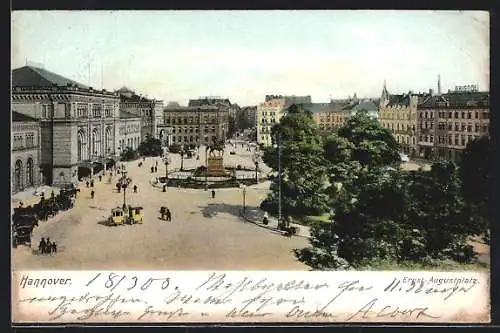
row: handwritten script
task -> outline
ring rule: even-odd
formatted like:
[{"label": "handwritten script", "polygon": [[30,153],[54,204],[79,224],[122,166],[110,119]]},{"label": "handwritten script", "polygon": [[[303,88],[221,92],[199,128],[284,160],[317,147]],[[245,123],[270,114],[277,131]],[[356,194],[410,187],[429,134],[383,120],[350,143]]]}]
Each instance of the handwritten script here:
[{"label": "handwritten script", "polygon": [[482,322],[489,319],[488,275],[474,272],[461,273],[421,272],[417,273],[387,272],[247,272],[114,272],[24,271],[15,272],[13,282],[13,318],[15,322],[31,321],[44,322],[253,322],[261,321],[278,322],[334,322],[385,321],[410,322],[414,321],[435,322],[466,321],[471,322]]}]

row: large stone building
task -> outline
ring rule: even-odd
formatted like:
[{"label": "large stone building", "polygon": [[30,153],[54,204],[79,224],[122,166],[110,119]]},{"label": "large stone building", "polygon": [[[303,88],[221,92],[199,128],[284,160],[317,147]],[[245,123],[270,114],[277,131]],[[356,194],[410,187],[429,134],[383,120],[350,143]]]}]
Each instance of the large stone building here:
[{"label": "large stone building", "polygon": [[379,121],[382,126],[391,132],[401,147],[401,151],[413,157],[418,156],[418,131],[417,127],[418,119],[418,106],[430,98],[434,92],[431,90],[427,93],[420,93],[416,94],[410,91],[406,94],[389,94],[384,82],[379,108]]},{"label": "large stone building", "polygon": [[171,144],[190,145],[194,145],[198,146],[212,143],[213,139],[225,139],[228,134],[228,125],[229,109],[216,103],[208,105],[199,102],[199,100],[192,100],[187,107],[176,104],[170,102],[164,110],[164,125],[170,129],[165,133],[171,137]]},{"label": "large stone building", "polygon": [[237,118],[238,118],[239,128],[241,129],[252,128],[256,128],[257,118],[257,106],[246,106],[242,108],[241,109]]},{"label": "large stone building", "polygon": [[484,135],[488,135],[490,103],[489,99],[490,97],[489,92],[479,92],[475,86],[468,86],[466,87],[458,87],[453,91],[443,94],[439,93],[418,105],[418,120],[417,124],[418,138],[418,155],[423,158],[430,159],[443,159],[458,162],[463,150],[469,142]]},{"label": "large stone building", "polygon": [[130,113],[126,111],[120,111],[120,121],[117,125],[116,140],[115,150],[121,153],[127,148],[129,148],[133,150],[137,150],[141,142],[142,132],[142,123],[141,118],[134,114]]},{"label": "large stone building", "polygon": [[11,142],[12,143],[11,152],[11,190],[13,194],[26,189],[35,187],[40,184],[41,173],[39,168],[40,146],[40,125],[37,119],[25,115],[12,110],[12,117]]},{"label": "large stone building", "polygon": [[120,97],[120,111],[124,111],[135,115],[141,117],[141,141],[150,135],[150,137],[159,138],[159,129],[163,124],[163,107],[164,109],[163,101],[154,99],[150,99],[144,96],[137,95],[135,91],[125,87],[123,87],[116,91]]},{"label": "large stone building", "polygon": [[118,94],[104,90],[97,90],[44,69],[31,66],[25,66],[12,70],[12,108],[18,112],[38,120],[40,124],[40,139],[41,153],[39,162],[45,184],[54,185],[60,185],[76,181],[82,176],[110,165],[118,158],[119,154],[117,137],[121,121],[119,110],[120,98]]},{"label": "large stone building", "polygon": [[266,101],[262,103],[257,106],[256,116],[257,138],[257,143],[266,146],[270,146],[273,141],[271,135],[271,130],[274,125],[280,121],[283,116],[286,109],[286,101],[284,98],[268,99],[268,96],[266,96]]}]

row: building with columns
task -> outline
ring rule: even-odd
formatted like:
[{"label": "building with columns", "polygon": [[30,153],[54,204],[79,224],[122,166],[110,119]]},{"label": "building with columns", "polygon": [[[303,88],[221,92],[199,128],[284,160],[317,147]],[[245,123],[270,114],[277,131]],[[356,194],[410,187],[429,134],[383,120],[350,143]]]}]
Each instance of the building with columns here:
[{"label": "building with columns", "polygon": [[116,91],[120,97],[120,110],[133,114],[141,118],[141,142],[148,136],[155,138],[159,138],[158,128],[163,124],[163,112],[164,106],[162,100],[151,99],[141,95],[137,95],[135,91],[125,87],[123,87]]},{"label": "building with columns", "polygon": [[49,185],[59,185],[75,182],[80,178],[113,164],[119,156],[118,145],[119,130],[122,120],[120,116],[120,98],[117,93],[101,90],[97,90],[49,71],[45,69],[31,66],[26,66],[12,70],[12,108],[22,114],[36,119],[40,126],[40,154],[39,163],[43,178],[43,183]]},{"label": "building with columns", "polygon": [[33,188],[39,185],[41,180],[41,173],[39,168],[40,148],[40,125],[37,119],[25,115],[12,110],[11,150],[11,190],[12,194],[22,191],[26,189]]}]

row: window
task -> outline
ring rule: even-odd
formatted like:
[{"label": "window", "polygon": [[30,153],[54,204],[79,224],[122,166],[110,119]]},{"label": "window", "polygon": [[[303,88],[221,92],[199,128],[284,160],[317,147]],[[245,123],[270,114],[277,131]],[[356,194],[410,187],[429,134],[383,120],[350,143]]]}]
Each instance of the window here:
[{"label": "window", "polygon": [[467,132],[472,132],[472,126],[473,125],[469,124],[467,126]]},{"label": "window", "polygon": [[102,117],[101,116],[101,105],[99,104],[93,104],[92,107],[92,113],[94,118]]},{"label": "window", "polygon": [[17,160],[15,164],[14,179],[14,189],[17,191],[21,190],[23,186],[22,185],[22,162],[21,160]]},{"label": "window", "polygon": [[468,112],[467,115],[467,119],[471,119],[471,112]]},{"label": "window", "polygon": [[465,119],[465,112],[461,112],[461,118],[464,119]]},{"label": "window", "polygon": [[461,125],[461,131],[464,132],[466,128],[466,126],[463,122]]},{"label": "window", "polygon": [[459,135],[457,134],[455,134],[455,140],[454,141],[455,145],[459,145]]},{"label": "window", "polygon": [[478,119],[479,117],[477,110],[475,113],[475,119]]},{"label": "window", "polygon": [[26,147],[29,148],[36,146],[34,144],[34,134],[32,133],[30,133],[26,135]]},{"label": "window", "polygon": [[458,112],[455,112],[454,114],[454,118],[457,119],[459,118],[459,116]]},{"label": "window", "polygon": [[461,135],[461,145],[464,146],[465,146],[465,135]]},{"label": "window", "polygon": [[110,106],[105,106],[105,117],[111,117],[112,115],[112,107]]},{"label": "window", "polygon": [[433,122],[431,122],[430,125],[430,129],[433,129]]},{"label": "window", "polygon": [[433,143],[434,137],[433,139],[433,135],[430,136],[430,141],[428,142]]},{"label": "window", "polygon": [[452,134],[448,135],[448,142],[447,142],[450,146],[452,143],[452,135],[450,135]]},{"label": "window", "polygon": [[480,130],[480,125],[479,124],[475,124],[475,132],[479,132]]},{"label": "window", "polygon": [[468,143],[472,141],[473,140],[473,136],[472,135],[468,135],[467,143],[468,141]]}]

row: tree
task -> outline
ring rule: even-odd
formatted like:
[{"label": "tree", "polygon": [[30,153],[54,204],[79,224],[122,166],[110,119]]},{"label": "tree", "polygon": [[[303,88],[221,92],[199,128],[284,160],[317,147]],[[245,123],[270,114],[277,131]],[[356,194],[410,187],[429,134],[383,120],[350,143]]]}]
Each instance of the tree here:
[{"label": "tree", "polygon": [[138,156],[137,151],[134,151],[131,147],[127,147],[121,152],[120,156],[120,160],[125,161],[130,161],[138,158]]},{"label": "tree", "polygon": [[174,144],[170,145],[168,149],[170,153],[177,154],[175,153],[180,153],[180,152],[182,148],[179,144]]},{"label": "tree", "polygon": [[462,193],[466,203],[467,214],[474,221],[478,228],[477,232],[486,236],[484,240],[489,241],[489,224],[490,192],[492,176],[492,157],[491,140],[488,136],[484,136],[471,142],[469,142],[463,152],[461,160],[459,164],[460,177],[462,182]]},{"label": "tree", "polygon": [[158,139],[150,137],[148,137],[139,145],[138,150],[139,153],[144,156],[160,156],[162,153],[161,141]]},{"label": "tree", "polygon": [[[283,216],[317,214],[326,209],[327,198],[323,191],[327,185],[325,162],[323,158],[323,151],[320,138],[316,131],[316,126],[313,120],[311,113],[293,104],[288,110],[287,115],[281,119],[280,123],[272,127],[272,135],[281,152],[281,165],[282,175],[281,180],[282,208]],[[278,147],[271,147],[264,150],[263,161],[275,170],[279,170],[278,161]],[[278,206],[279,184],[278,177],[274,177],[270,193],[267,200],[274,207]],[[270,212],[277,211],[273,208]]]},{"label": "tree", "polygon": [[[472,247],[467,242],[468,237],[475,232],[473,224],[464,216],[458,172],[452,163],[435,163],[430,172],[417,172],[403,173],[396,171],[388,171],[383,168],[363,169],[349,185],[342,189],[337,197],[336,209],[333,223],[323,223],[312,226],[311,247],[295,251],[297,258],[316,269],[336,269],[349,267],[360,268],[368,266],[378,261],[382,261],[398,263],[411,261],[427,264],[442,260],[453,260],[464,263],[471,262],[475,257]],[[357,192],[349,188],[358,187]]]},{"label": "tree", "polygon": [[343,126],[339,128],[337,133],[328,137],[325,143],[325,150],[326,158],[334,163],[350,160],[357,160],[364,166],[371,167],[395,164],[400,162],[399,152],[400,148],[399,145],[390,132],[379,124],[377,120],[371,118],[364,112],[358,112],[355,116],[351,117]]}]

